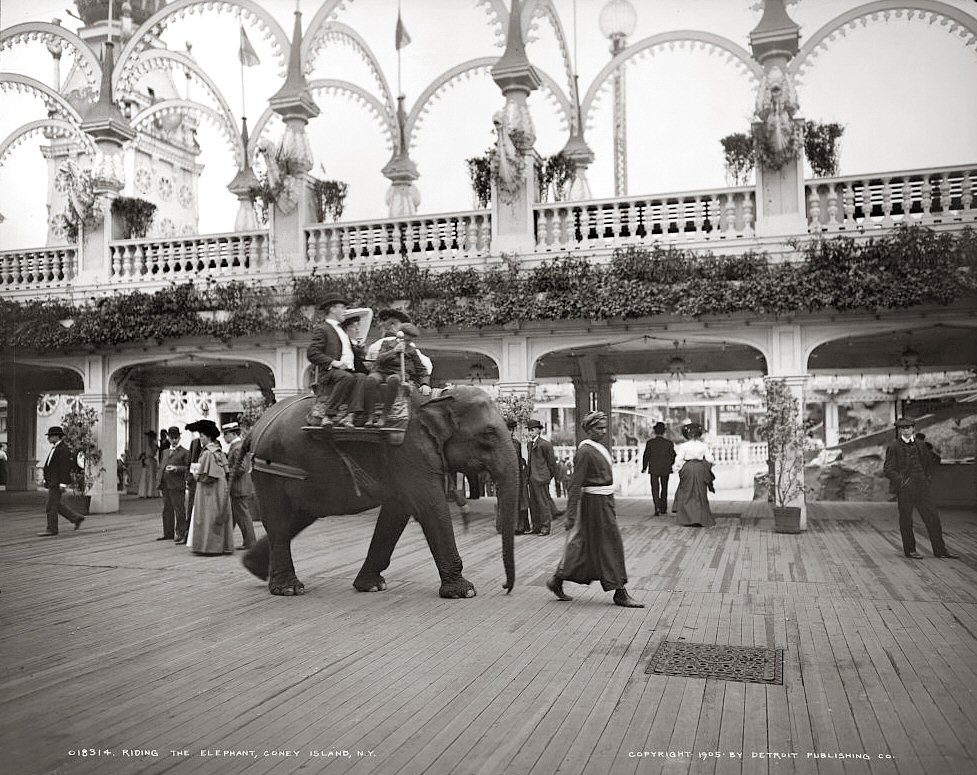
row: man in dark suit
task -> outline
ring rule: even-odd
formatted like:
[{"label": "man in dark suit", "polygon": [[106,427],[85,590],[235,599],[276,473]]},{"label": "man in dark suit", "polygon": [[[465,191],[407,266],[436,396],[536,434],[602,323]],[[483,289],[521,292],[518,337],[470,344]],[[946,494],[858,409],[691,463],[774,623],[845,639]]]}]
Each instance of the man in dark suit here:
[{"label": "man in dark suit", "polygon": [[900,529],[905,557],[913,559],[922,559],[922,555],[917,552],[912,522],[913,509],[918,511],[928,532],[934,556],[953,559],[959,558],[948,551],[944,543],[940,519],[932,498],[929,482],[939,462],[927,445],[918,441],[915,435],[915,420],[903,417],[895,422],[897,439],[886,448],[883,475],[890,480],[890,491],[897,495]]},{"label": "man in dark suit", "polygon": [[244,454],[240,425],[236,421],[222,426],[221,430],[229,445],[227,457],[229,489],[233,524],[241,529],[244,544],[238,549],[251,549],[256,541],[253,524],[252,509],[254,490],[251,474],[251,457]]},{"label": "man in dark suit", "polygon": [[163,504],[162,515],[163,535],[155,540],[172,540],[178,544],[186,544],[188,528],[186,508],[186,477],[189,470],[190,454],[188,450],[180,445],[181,433],[179,427],[173,426],[167,429],[168,445],[163,451],[157,475],[156,487],[162,492]]},{"label": "man in dark suit", "polygon": [[62,427],[54,426],[47,431],[47,438],[52,447],[46,459],[43,469],[44,485],[48,490],[46,506],[47,529],[38,535],[42,537],[57,536],[59,531],[58,514],[72,522],[76,531],[80,527],[85,518],[61,502],[63,492],[71,482],[71,473],[75,464],[74,456],[63,440],[65,435]]},{"label": "man in dark suit", "polygon": [[643,456],[642,472],[648,471],[650,475],[651,490],[655,508],[654,516],[667,514],[667,496],[669,476],[676,456],[674,444],[665,437],[666,427],[663,422],[657,422],[653,427],[654,435],[646,444]]},{"label": "man in dark suit", "polygon": [[[306,357],[316,367],[313,388],[317,399],[308,417],[309,424],[330,427],[335,424],[347,426],[365,424],[364,392],[366,376],[355,373],[354,354],[350,338],[341,326],[348,304],[347,300],[337,295],[330,295],[319,305],[326,313],[326,322],[316,327]],[[341,405],[345,405],[349,415],[338,416]]]},{"label": "man in dark suit", "polygon": [[529,420],[526,426],[530,436],[528,447],[528,463],[527,470],[529,490],[529,506],[533,533],[541,535],[549,535],[553,516],[553,503],[549,494],[549,483],[557,474],[556,460],[552,444],[541,436],[542,424],[537,420]]}]

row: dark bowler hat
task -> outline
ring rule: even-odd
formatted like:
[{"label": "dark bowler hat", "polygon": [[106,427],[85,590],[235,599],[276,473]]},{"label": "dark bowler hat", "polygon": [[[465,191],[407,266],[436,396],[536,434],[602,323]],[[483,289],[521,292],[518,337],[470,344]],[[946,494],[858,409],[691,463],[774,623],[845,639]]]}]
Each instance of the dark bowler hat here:
[{"label": "dark bowler hat", "polygon": [[538,429],[542,430],[543,426],[539,420],[534,419],[530,419],[526,424],[527,429]]},{"label": "dark bowler hat", "polygon": [[516,429],[518,425],[517,421],[511,419],[506,421],[507,429],[511,431]]},{"label": "dark bowler hat", "polygon": [[403,323],[410,323],[412,320],[410,316],[405,312],[401,310],[393,308],[389,308],[378,311],[377,316],[378,320],[382,322],[391,319],[396,319]]},{"label": "dark bowler hat", "polygon": [[405,336],[413,338],[416,338],[420,336],[420,331],[417,326],[412,323],[406,323],[401,326],[400,332]]},{"label": "dark bowler hat", "polygon": [[58,436],[64,438],[65,434],[61,426],[53,426],[48,429],[46,436],[50,437],[51,436]]},{"label": "dark bowler hat", "polygon": [[907,427],[914,427],[916,423],[914,419],[906,417],[900,417],[895,421],[894,425],[896,428]]},{"label": "dark bowler hat", "polygon": [[349,306],[349,301],[341,295],[333,293],[326,296],[318,305],[320,310],[328,311],[333,305],[341,304],[345,306]]},{"label": "dark bowler hat", "polygon": [[176,426],[172,426],[167,429],[167,435],[172,436],[180,436],[181,434],[180,428]]}]

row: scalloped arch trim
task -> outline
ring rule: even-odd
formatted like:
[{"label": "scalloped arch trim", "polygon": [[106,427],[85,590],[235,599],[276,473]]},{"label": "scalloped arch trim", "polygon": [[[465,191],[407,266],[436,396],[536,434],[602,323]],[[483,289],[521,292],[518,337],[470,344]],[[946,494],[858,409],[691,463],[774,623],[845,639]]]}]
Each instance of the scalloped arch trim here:
[{"label": "scalloped arch trim", "polygon": [[70,136],[76,139],[84,146],[85,152],[93,155],[97,150],[91,138],[76,125],[62,119],[47,118],[34,121],[19,127],[0,143],[0,167],[2,167],[9,153],[30,137],[46,129],[57,129],[62,131],[65,136]]},{"label": "scalloped arch trim", "polygon": [[910,3],[903,0],[878,0],[853,9],[834,18],[813,33],[787,67],[792,75],[800,76],[827,47],[834,40],[860,25],[864,27],[873,22],[905,17],[908,22],[915,18],[930,24],[940,20],[942,26],[949,26],[949,33],[960,33],[965,39],[965,45],[977,48],[977,19],[954,7],[935,0],[914,0]]},{"label": "scalloped arch trim", "polygon": [[239,167],[243,165],[244,157],[244,150],[239,136],[228,128],[225,117],[219,112],[205,105],[180,99],[170,99],[159,102],[144,109],[135,115],[131,120],[132,126],[137,127],[158,115],[171,115],[176,114],[185,115],[196,114],[206,119],[219,129],[225,138],[234,158],[235,162]]},{"label": "scalloped arch trim", "polygon": [[75,34],[60,26],[45,22],[28,22],[15,25],[0,31],[0,51],[10,48],[19,43],[25,43],[35,40],[45,43],[57,39],[66,43],[73,49],[76,62],[80,67],[94,93],[98,92],[100,85],[101,64],[89,46]]}]

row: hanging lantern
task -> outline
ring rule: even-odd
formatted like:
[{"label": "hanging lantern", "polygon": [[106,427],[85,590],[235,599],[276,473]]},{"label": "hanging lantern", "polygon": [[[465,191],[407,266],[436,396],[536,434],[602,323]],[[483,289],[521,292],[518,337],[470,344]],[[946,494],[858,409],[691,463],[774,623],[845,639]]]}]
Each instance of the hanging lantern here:
[{"label": "hanging lantern", "polygon": [[918,374],[921,367],[921,357],[918,351],[907,345],[902,351],[900,359],[904,370],[909,371],[913,371]]},{"label": "hanging lantern", "polygon": [[669,374],[673,377],[680,378],[686,375],[689,370],[689,366],[687,362],[679,353],[679,342],[674,340],[675,354],[669,359],[667,367]]}]

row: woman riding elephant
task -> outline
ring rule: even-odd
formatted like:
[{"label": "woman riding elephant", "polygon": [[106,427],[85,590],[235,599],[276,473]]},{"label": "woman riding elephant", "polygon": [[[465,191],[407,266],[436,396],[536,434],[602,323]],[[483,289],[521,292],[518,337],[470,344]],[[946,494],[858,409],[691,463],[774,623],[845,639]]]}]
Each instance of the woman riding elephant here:
[{"label": "woman riding elephant", "polygon": [[303,431],[312,395],[281,401],[262,415],[245,443],[254,455],[253,482],[266,535],[245,556],[243,563],[254,574],[267,581],[273,595],[303,594],[304,586],[295,575],[290,545],[293,538],[319,517],[360,512],[381,506],[368,554],[352,585],[359,591],[381,591],[387,587],[382,572],[388,567],[395,546],[412,515],[421,524],[441,578],[440,595],[449,599],[475,596],[474,586],[462,576],[462,562],[457,549],[444,488],[444,476],[453,470],[475,475],[487,470],[498,486],[506,589],[511,591],[514,583],[513,535],[518,499],[519,472],[516,456],[504,420],[489,395],[475,388],[457,387],[444,391],[440,397],[428,400],[412,396],[410,420],[401,445],[391,445],[365,430],[367,437],[337,441],[330,430]]}]

